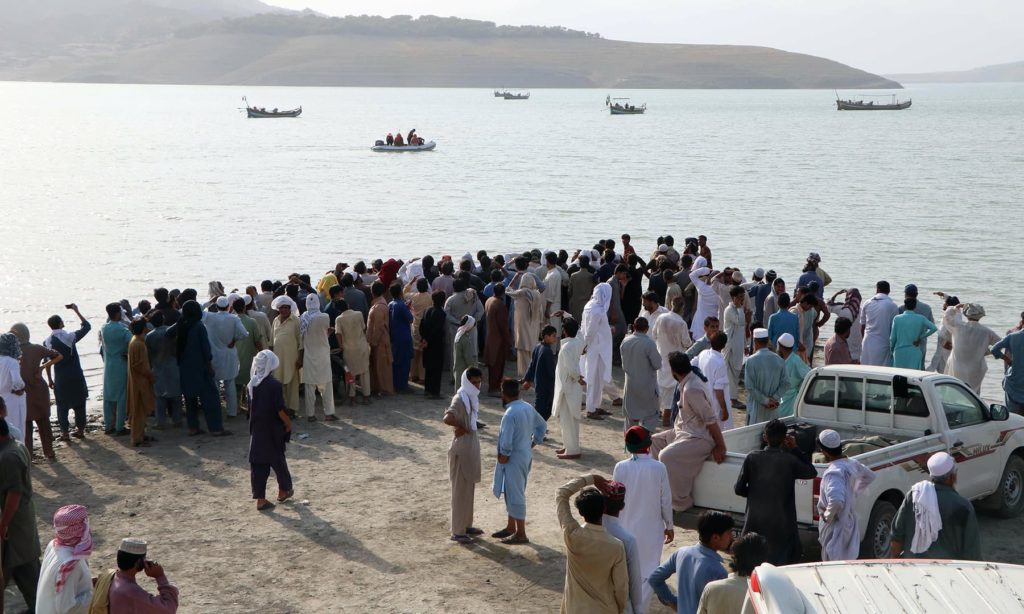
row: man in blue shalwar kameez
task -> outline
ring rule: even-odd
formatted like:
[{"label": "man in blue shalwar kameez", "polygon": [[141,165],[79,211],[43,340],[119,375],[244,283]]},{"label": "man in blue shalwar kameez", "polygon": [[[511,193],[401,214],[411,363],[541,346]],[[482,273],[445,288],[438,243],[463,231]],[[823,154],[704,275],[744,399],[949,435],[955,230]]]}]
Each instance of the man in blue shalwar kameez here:
[{"label": "man in blue shalwar kameez", "polygon": [[538,443],[542,442],[546,432],[546,423],[531,405],[519,399],[519,381],[506,378],[502,383],[502,400],[506,407],[506,411],[502,418],[498,435],[498,463],[495,470],[492,492],[498,499],[504,494],[509,523],[505,528],[491,535],[506,544],[521,544],[529,542],[525,531],[527,479],[532,465],[532,448]]}]

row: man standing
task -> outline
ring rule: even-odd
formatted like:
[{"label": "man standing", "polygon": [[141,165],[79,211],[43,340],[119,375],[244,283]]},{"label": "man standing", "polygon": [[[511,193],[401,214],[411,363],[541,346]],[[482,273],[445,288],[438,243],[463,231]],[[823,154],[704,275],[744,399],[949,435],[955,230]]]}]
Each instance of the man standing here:
[{"label": "man standing", "polygon": [[471,367],[462,374],[461,386],[453,397],[449,407],[443,417],[443,423],[453,428],[453,436],[448,452],[449,476],[452,490],[451,509],[451,540],[464,544],[472,543],[472,537],[482,534],[481,530],[473,526],[474,493],[475,485],[481,478],[480,444],[477,434],[477,422],[479,411],[479,398],[482,373],[477,367]]},{"label": "man standing", "polygon": [[860,536],[856,513],[856,499],[876,477],[874,472],[854,459],[847,458],[842,450],[842,442],[839,433],[830,429],[824,429],[818,435],[818,446],[830,464],[821,477],[820,494],[816,507],[819,518],[819,537],[822,561],[853,560],[858,557],[860,546]]},{"label": "man standing", "polygon": [[533,349],[538,340],[544,315],[543,295],[537,290],[536,277],[525,270],[524,258],[516,258],[517,266],[524,266],[515,275],[510,283],[510,287],[518,285],[518,289],[505,291],[513,300],[514,306],[514,345],[516,350],[517,364],[517,374],[520,378],[524,376],[528,367]]},{"label": "man standing", "polygon": [[[43,558],[36,596],[36,612],[58,614],[86,614],[93,594],[93,585],[88,559],[92,551],[93,543],[88,522],[88,513],[84,506],[72,504],[63,506],[54,513],[53,522],[55,537],[47,546]],[[163,313],[157,312],[162,318]]]},{"label": "man standing", "polygon": [[797,355],[795,348],[796,340],[791,334],[785,333],[778,339],[779,355],[784,359],[784,365],[780,389],[781,397],[776,417],[781,418],[793,415],[795,411],[796,398],[799,392],[806,374],[810,371],[810,367]]},{"label": "man standing", "polygon": [[363,404],[369,404],[371,392],[369,380],[369,361],[370,351],[366,336],[366,325],[362,315],[359,311],[349,308],[347,301],[342,300],[337,306],[338,315],[334,323],[335,335],[342,352],[347,370],[351,380],[347,385],[349,405],[353,405],[356,397],[356,389],[359,388]]},{"label": "man standing", "polygon": [[[454,348],[454,338],[465,316],[471,316],[475,322],[481,322],[485,314],[485,309],[478,297],[476,290],[470,288],[467,279],[461,274],[453,280],[453,293],[446,300],[444,308],[447,317],[446,338],[446,347]],[[479,346],[477,330],[475,326],[469,333],[470,339],[469,343],[472,349],[474,365]]]},{"label": "man standing", "polygon": [[[907,311],[912,311],[924,317],[930,323],[935,324],[932,310],[930,305],[920,300],[918,288],[915,284],[909,284],[905,286],[905,304],[899,308],[899,313],[901,314]],[[927,339],[923,339],[919,347],[922,355],[922,362],[927,355],[928,345]],[[914,299],[915,303],[915,307],[911,308],[906,306],[906,299]]]},{"label": "man standing", "polygon": [[[830,312],[840,318],[845,318],[849,320],[851,325],[846,341],[849,349],[851,364],[860,364],[862,345],[861,328],[859,323],[860,309],[862,298],[860,292],[857,288],[848,288],[836,292],[829,300],[826,305]],[[837,298],[841,295],[845,295],[842,303],[838,303]],[[838,318],[835,326],[838,330]]]},{"label": "man standing", "polygon": [[707,584],[702,592],[696,614],[734,614],[742,611],[747,596],[749,579],[755,569],[766,560],[768,550],[765,538],[755,533],[747,533],[734,541],[731,548],[733,560],[730,565],[732,571],[726,579],[716,580]]},{"label": "man standing", "polygon": [[745,458],[734,489],[736,495],[747,498],[746,515],[743,533],[755,532],[767,538],[769,553],[766,561],[778,566],[800,562],[802,552],[799,538],[794,495],[796,480],[808,480],[817,476],[816,470],[808,457],[796,445],[795,439],[787,434],[787,427],[780,419],[774,419],[765,425],[763,436],[767,448],[750,452]]},{"label": "man standing", "polygon": [[914,485],[905,497],[893,521],[891,554],[892,558],[906,558],[982,560],[977,521],[973,505],[955,490],[957,475],[955,459],[946,452],[939,452],[932,455],[927,462],[929,478]]},{"label": "man standing", "polygon": [[620,347],[622,366],[625,376],[623,409],[625,414],[624,430],[638,423],[649,431],[654,431],[657,425],[660,410],[658,380],[658,371],[662,366],[662,359],[655,342],[647,334],[649,326],[648,319],[638,316],[633,325],[633,333],[625,338]]},{"label": "man standing", "polygon": [[502,400],[506,407],[499,429],[497,446],[498,462],[495,468],[492,490],[495,497],[500,498],[503,494],[508,515],[507,527],[491,534],[506,544],[522,544],[529,543],[525,530],[527,481],[532,464],[532,448],[543,441],[546,431],[546,423],[531,405],[519,399],[519,381],[514,379],[505,379],[502,383]]},{"label": "man standing", "polygon": [[[89,610],[101,612],[137,612],[174,614],[177,610],[179,594],[178,589],[169,583],[162,567],[158,563],[146,560],[148,543],[138,539],[124,538],[117,552],[117,570],[101,574],[97,580]],[[158,595],[151,595],[137,584],[136,577],[139,572],[143,572],[157,582]]]},{"label": "man standing", "polygon": [[853,327],[852,321],[845,317],[838,317],[834,324],[834,334],[826,343],[824,347],[824,360],[826,366],[836,364],[856,364],[853,359],[849,341]]},{"label": "man standing", "polygon": [[660,356],[662,360],[662,365],[658,372],[657,379],[659,394],[659,405],[662,410],[663,423],[666,424],[671,414],[671,403],[676,386],[667,357],[674,352],[684,352],[693,345],[686,321],[677,312],[666,312],[657,317],[651,327],[651,335],[654,339]]},{"label": "man standing", "polygon": [[585,382],[580,371],[580,362],[584,348],[582,338],[578,336],[579,323],[570,317],[563,320],[563,337],[557,357],[552,415],[559,419],[564,447],[556,452],[557,458],[565,460],[577,459],[581,457],[581,449],[579,441],[579,430],[582,417],[579,410],[583,399],[583,386]]},{"label": "man standing", "polygon": [[728,342],[724,349],[722,354],[726,368],[730,395],[725,400],[731,404],[733,409],[745,409],[744,405],[738,401],[737,397],[746,344],[746,337],[747,323],[744,308],[744,301],[748,298],[745,290],[739,286],[734,286],[729,290],[730,303],[725,309],[723,317],[723,332],[728,336]]},{"label": "man standing", "polygon": [[556,340],[560,335],[562,320],[562,304],[561,300],[562,286],[562,274],[557,265],[558,255],[549,250],[545,255],[546,274],[544,278],[545,289],[542,294],[544,300],[546,319],[545,324],[552,326],[556,329]]},{"label": "man standing", "polygon": [[297,314],[298,307],[290,297],[282,295],[274,299],[272,307],[278,314],[273,323],[273,351],[279,359],[280,364],[273,376],[283,385],[286,408],[294,415],[298,413],[299,407],[299,393],[300,371],[302,367],[303,353],[302,337]]},{"label": "man standing", "polygon": [[85,437],[86,413],[86,404],[88,397],[88,389],[76,344],[90,332],[92,326],[80,313],[76,304],[72,303],[68,306],[79,318],[81,325],[79,329],[73,333],[64,329],[64,321],[57,315],[51,316],[47,322],[52,331],[50,336],[43,342],[44,346],[61,354],[62,360],[52,366],[52,377],[48,376],[48,380],[54,382],[54,395],[57,408],[57,415],[62,441],[69,442],[69,413],[73,408],[75,415],[75,428],[74,437],[81,439]]},{"label": "man standing", "polygon": [[777,354],[769,349],[769,334],[766,328],[758,328],[753,331],[754,345],[754,353],[746,359],[744,380],[747,393],[747,425],[768,421],[775,417],[775,411],[779,406],[782,390],[782,378],[785,361]]},{"label": "man standing", "polygon": [[684,511],[693,506],[692,491],[693,483],[701,469],[705,460],[712,457],[719,464],[724,461],[726,449],[718,418],[715,414],[705,384],[692,370],[692,366],[683,353],[671,354],[669,361],[680,391],[679,411],[673,428],[654,435],[651,449],[652,457],[664,463],[669,477],[672,493],[674,510]]},{"label": "man standing", "polygon": [[[674,528],[672,514],[672,495],[667,471],[664,465],[650,457],[651,433],[639,425],[628,429],[625,435],[625,446],[631,458],[617,462],[613,474],[613,480],[623,483],[625,490],[625,508],[619,515],[621,526],[635,538],[637,545],[642,591],[639,597],[640,607],[634,609],[637,614],[646,613],[653,591],[647,580],[660,563],[663,546],[674,540]],[[637,596],[631,594],[631,601],[636,602]]]},{"label": "man standing", "polygon": [[302,338],[304,395],[305,413],[309,422],[314,422],[316,418],[315,410],[316,392],[320,390],[325,421],[336,421],[334,402],[334,393],[332,384],[331,351],[328,339],[330,335],[331,321],[329,314],[321,312],[318,295],[310,293],[306,298],[306,310],[300,318],[300,334]]},{"label": "man standing", "polygon": [[129,433],[124,426],[127,413],[127,352],[132,336],[126,325],[122,320],[123,314],[120,303],[111,303],[106,306],[108,321],[101,330],[103,359],[104,363],[103,395],[104,403],[104,434],[124,435]]},{"label": "man standing", "polygon": [[890,287],[888,281],[879,281],[876,285],[876,294],[861,308],[860,321],[863,341],[862,345],[861,364],[883,366],[891,366],[891,359],[890,338],[893,318],[898,314],[898,305],[889,297]]},{"label": "man standing", "polygon": [[381,398],[385,393],[390,396],[394,394],[391,347],[389,323],[389,310],[384,298],[385,288],[384,284],[375,280],[371,286],[372,300],[367,321],[367,338],[370,349],[370,380],[372,392]]},{"label": "man standing", "polygon": [[500,385],[503,378],[505,364],[513,345],[513,341],[509,324],[509,311],[506,303],[505,288],[502,283],[496,283],[493,288],[493,296],[487,299],[485,310],[486,332],[484,354],[483,358],[488,370],[488,396],[500,396]]},{"label": "man standing", "polygon": [[152,413],[155,406],[154,389],[155,379],[151,368],[145,341],[147,322],[140,317],[130,323],[130,331],[133,336],[128,349],[127,407],[131,432],[131,440],[134,447],[146,446],[154,439],[145,435],[147,417]]},{"label": "man standing", "polygon": [[587,384],[586,399],[586,418],[593,420],[603,420],[602,415],[610,414],[601,408],[604,386],[612,381],[612,331],[608,319],[608,306],[612,298],[612,289],[607,283],[601,283],[594,287],[593,295],[584,308],[581,332],[584,342],[583,375]]},{"label": "man standing", "polygon": [[40,548],[33,497],[33,490],[29,469],[31,462],[26,447],[12,437],[7,421],[0,419],[0,537],[3,541],[2,569],[3,581],[0,585],[0,611],[3,611],[3,589],[10,580],[14,581],[26,602],[29,612],[35,612],[38,579],[40,572]]},{"label": "man standing", "polygon": [[715,316],[707,316],[702,323],[704,335],[695,341],[685,352],[687,358],[691,361],[697,357],[701,352],[710,347],[710,340],[720,331],[720,320]]},{"label": "man standing", "polygon": [[705,266],[689,272],[690,279],[697,293],[696,308],[693,318],[694,326],[698,322],[703,322],[706,317],[713,316],[717,319],[718,317],[720,302],[719,296],[715,289],[708,283],[706,278],[713,272]]},{"label": "man standing", "polygon": [[943,316],[943,326],[951,332],[952,348],[947,366],[946,373],[962,380],[978,394],[987,369],[985,358],[993,345],[1000,341],[1000,337],[992,329],[980,324],[979,320],[986,315],[984,307],[976,303],[962,303],[953,308],[947,309]]},{"label": "man standing", "polygon": [[800,320],[799,316],[790,311],[791,300],[788,293],[784,292],[778,295],[777,299],[778,310],[768,318],[768,322],[769,340],[772,348],[776,348],[778,344],[778,339],[784,334],[789,334],[795,339],[800,339]]},{"label": "man standing", "polygon": [[[662,604],[673,609],[679,614],[695,614],[702,594],[706,585],[713,581],[727,578],[727,573],[722,563],[722,559],[718,552],[727,552],[733,543],[733,533],[734,521],[731,515],[716,511],[704,511],[698,519],[699,544],[681,548],[674,553],[651,574],[649,582]],[[677,579],[677,590],[674,596],[665,581],[675,573]]]},{"label": "man standing", "polygon": [[715,414],[719,421],[719,426],[722,431],[734,428],[733,419],[730,412],[731,384],[728,374],[728,368],[722,350],[728,345],[729,337],[725,332],[718,332],[711,340],[711,347],[701,352],[696,361],[698,367],[707,379],[708,390]]},{"label": "man standing", "polygon": [[[564,614],[619,614],[629,605],[629,580],[626,555],[623,543],[608,533],[602,524],[606,503],[602,491],[607,485],[606,480],[597,474],[576,478],[559,488],[556,500],[556,510],[566,549],[566,575],[560,612]],[[569,507],[569,500],[576,492],[580,492],[575,501],[575,506],[586,523],[581,526],[573,517]]]},{"label": "man standing", "polygon": [[551,325],[546,325],[541,332],[541,340],[534,348],[529,366],[521,384],[525,391],[535,386],[535,409],[546,422],[551,415],[554,396],[554,387],[556,372],[556,358],[552,348],[558,341],[556,328]]},{"label": "man standing", "polygon": [[577,322],[582,322],[583,311],[585,306],[592,295],[595,285],[594,270],[589,266],[590,260],[587,255],[580,255],[577,261],[580,268],[570,275],[569,290],[569,311]]},{"label": "man standing", "polygon": [[893,319],[890,336],[891,360],[894,367],[920,370],[924,368],[924,354],[927,337],[935,333],[937,328],[933,322],[914,310],[917,305],[916,298],[909,297],[905,299],[904,310]]},{"label": "man standing", "polygon": [[639,614],[643,611],[641,607],[641,601],[646,578],[642,576],[637,540],[631,532],[621,524],[619,516],[625,506],[626,486],[620,482],[612,480],[606,482],[602,489],[604,497],[605,509],[602,523],[608,534],[620,541],[624,547],[628,574],[628,594],[629,598],[625,610],[625,614]]},{"label": "man standing", "polygon": [[216,302],[218,311],[204,313],[203,320],[209,336],[215,380],[222,382],[228,418],[237,416],[238,402],[235,380],[239,371],[239,362],[235,346],[238,341],[247,337],[248,333],[237,316],[228,311],[229,299],[225,296],[219,296]]},{"label": "man standing", "polygon": [[[991,351],[993,356],[1004,361],[1007,368],[1004,375],[1003,384],[1006,405],[1009,410],[1018,414],[1024,414],[1024,329],[1009,334],[993,346]],[[1020,358],[1019,368],[1014,367],[1014,358]]]}]

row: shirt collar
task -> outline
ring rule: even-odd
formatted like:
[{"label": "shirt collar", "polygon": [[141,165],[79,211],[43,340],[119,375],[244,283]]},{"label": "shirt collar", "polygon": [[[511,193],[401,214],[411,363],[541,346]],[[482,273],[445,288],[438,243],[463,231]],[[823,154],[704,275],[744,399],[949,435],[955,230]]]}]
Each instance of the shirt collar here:
[{"label": "shirt collar", "polygon": [[708,547],[703,544],[698,543],[698,550],[702,556],[721,562],[722,559],[718,552]]}]

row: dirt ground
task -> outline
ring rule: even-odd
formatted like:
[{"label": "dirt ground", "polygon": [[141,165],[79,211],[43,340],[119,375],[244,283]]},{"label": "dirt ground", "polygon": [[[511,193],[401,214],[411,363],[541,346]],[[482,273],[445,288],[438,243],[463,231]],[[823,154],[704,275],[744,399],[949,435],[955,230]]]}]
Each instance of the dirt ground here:
[{"label": "dirt ground", "polygon": [[[89,506],[95,548],[90,562],[94,571],[115,566],[114,556],[121,537],[132,536],[150,540],[150,558],[159,561],[180,591],[180,613],[438,612],[558,612],[565,571],[564,551],[553,506],[556,489],[577,474],[596,472],[609,476],[615,462],[623,458],[621,412],[601,423],[583,421],[582,430],[583,459],[563,462],[553,455],[561,440],[557,420],[549,421],[551,440],[536,449],[528,490],[528,545],[505,546],[486,536],[467,547],[448,541],[449,493],[446,454],[451,430],[440,422],[447,403],[426,400],[419,394],[390,397],[367,406],[342,407],[336,423],[298,421],[287,458],[295,481],[296,498],[268,512],[256,512],[250,498],[247,425],[242,418],[227,422],[232,438],[188,437],[183,430],[152,432],[160,439],[152,448],[132,449],[127,437],[111,438],[94,429],[86,440],[57,448],[57,461],[35,460],[32,473],[42,546],[52,537],[51,516],[59,506],[75,502]],[[488,533],[505,526],[504,504],[490,495],[490,480],[496,460],[495,443],[501,413],[500,400],[482,397],[480,419],[490,426],[480,432],[485,474],[476,494],[476,524]],[[981,516],[983,551],[988,560],[1024,563],[1021,519],[1002,520]],[[665,547],[665,554],[696,541],[695,533],[677,530],[675,542]],[[8,611],[19,611],[20,596],[12,585],[8,590]],[[154,583],[146,577],[139,583],[154,591]],[[272,477],[267,492],[277,493]],[[670,611],[656,604],[651,612]]]}]

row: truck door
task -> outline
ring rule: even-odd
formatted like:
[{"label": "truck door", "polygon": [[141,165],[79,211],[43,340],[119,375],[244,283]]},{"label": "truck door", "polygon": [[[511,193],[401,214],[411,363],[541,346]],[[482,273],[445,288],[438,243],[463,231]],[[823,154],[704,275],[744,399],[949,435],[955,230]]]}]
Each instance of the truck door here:
[{"label": "truck door", "polygon": [[949,453],[956,459],[958,472],[956,490],[966,498],[972,499],[991,491],[995,483],[992,477],[1001,475],[1000,456],[997,452],[998,429],[986,428],[983,424],[988,420],[985,408],[972,392],[959,383],[944,382],[935,385],[949,428]]}]

